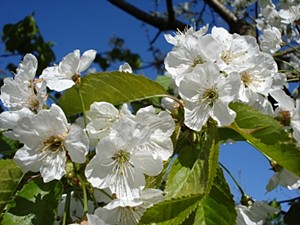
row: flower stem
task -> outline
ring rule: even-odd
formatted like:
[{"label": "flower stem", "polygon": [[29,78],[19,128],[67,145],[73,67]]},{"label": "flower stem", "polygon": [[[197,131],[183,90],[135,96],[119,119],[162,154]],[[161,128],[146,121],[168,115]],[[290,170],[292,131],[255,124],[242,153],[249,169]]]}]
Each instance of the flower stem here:
[{"label": "flower stem", "polygon": [[82,108],[83,114],[84,124],[86,127],[87,123],[87,119],[85,106],[82,94],[79,88],[77,87],[76,86],[77,93],[78,91],[78,96],[79,96]]},{"label": "flower stem", "polygon": [[231,178],[238,188],[241,193],[242,196],[245,196],[245,193],[237,181],[228,169],[220,162],[219,163],[219,164],[227,173]]},{"label": "flower stem", "polygon": [[77,177],[80,182],[80,185],[82,189],[83,193],[83,204],[84,214],[85,216],[88,212],[88,203],[87,192],[85,183],[80,174],[77,174]]},{"label": "flower stem", "polygon": [[69,216],[70,210],[70,202],[71,198],[70,195],[70,191],[68,191],[67,194],[65,202],[64,212],[63,214],[63,218],[62,225],[67,225],[67,219],[68,219],[70,215]]}]

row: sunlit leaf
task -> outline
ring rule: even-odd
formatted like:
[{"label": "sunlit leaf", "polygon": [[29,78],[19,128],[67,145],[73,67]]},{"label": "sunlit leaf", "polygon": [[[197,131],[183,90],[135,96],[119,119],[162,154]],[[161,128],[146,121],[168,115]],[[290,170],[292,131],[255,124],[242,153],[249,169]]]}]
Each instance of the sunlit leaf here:
[{"label": "sunlit leaf", "polygon": [[85,110],[88,110],[91,104],[96,101],[105,101],[117,105],[124,103],[129,102],[155,97],[166,94],[164,88],[157,83],[143,76],[121,72],[115,71],[117,72],[107,72],[92,74],[85,76],[81,79],[81,83],[79,87],[75,86],[65,92],[60,99],[59,104],[63,109],[67,115],[70,115],[82,112],[83,110],[80,98],[78,92],[80,91],[85,106]]},{"label": "sunlit leaf", "polygon": [[290,138],[288,133],[284,130],[280,123],[271,117],[263,114],[251,107],[241,103],[234,103],[229,106],[237,113],[236,121],[229,127],[238,133],[244,138],[251,144],[265,155],[279,164],[285,168],[299,176],[300,176],[300,148],[296,146],[295,142]]},{"label": "sunlit leaf", "polygon": [[4,215],[2,225],[42,225],[53,225],[55,219],[57,207],[59,202],[61,198],[62,191],[63,191],[61,182],[55,180],[48,183],[43,183],[42,179],[36,179],[31,181],[22,188],[17,194],[14,200],[10,204],[8,211]]},{"label": "sunlit leaf", "polygon": [[163,202],[157,204],[152,207],[145,212],[140,222],[140,224],[148,224],[155,223],[158,225],[167,225],[171,224],[174,225],[181,224],[184,220],[188,218],[189,216],[195,209],[199,203],[203,196],[201,195],[193,195],[195,196],[191,196],[182,198],[167,200]]},{"label": "sunlit leaf", "polygon": [[202,198],[194,215],[195,215],[193,224],[195,225],[199,224],[206,225],[232,225],[236,224],[236,216],[235,205],[228,185],[226,182],[221,169],[219,169],[216,178],[215,176],[214,184],[209,195]]},{"label": "sunlit leaf", "polygon": [[177,147],[180,151],[178,157],[175,159],[170,171],[166,186],[166,197],[171,198],[183,196],[188,196],[192,194],[209,194],[215,175],[218,163],[219,146],[218,141],[218,132],[215,126],[212,122],[208,122],[207,131],[199,133],[191,133],[192,137],[187,137],[183,136],[184,140],[181,140]]},{"label": "sunlit leaf", "polygon": [[20,168],[16,165],[14,161],[10,159],[5,160],[1,158],[0,163],[0,211],[1,213],[7,203],[11,198],[12,194],[15,192],[18,185],[23,174]]}]

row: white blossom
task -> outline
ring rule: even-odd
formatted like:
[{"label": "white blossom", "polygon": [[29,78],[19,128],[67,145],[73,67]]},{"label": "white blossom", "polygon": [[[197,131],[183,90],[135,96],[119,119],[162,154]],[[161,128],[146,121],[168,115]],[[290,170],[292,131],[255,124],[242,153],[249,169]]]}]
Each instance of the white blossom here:
[{"label": "white blossom", "polygon": [[169,34],[165,34],[164,36],[167,42],[174,45],[176,47],[182,46],[186,41],[187,41],[188,37],[193,37],[196,39],[206,34],[206,33],[208,29],[208,24],[198,30],[193,26],[190,27],[185,29],[182,33],[182,31],[177,31],[175,34],[175,36],[173,36]]},{"label": "white blossom", "polygon": [[241,82],[238,74],[234,72],[225,77],[221,75],[218,67],[212,63],[207,63],[196,66],[192,73],[187,73],[182,81],[180,82],[179,89],[180,96],[185,100],[184,113],[185,111],[184,119],[184,123],[190,128],[196,131],[201,130],[202,126],[206,123],[209,117],[211,117],[216,120],[219,126],[229,125],[235,120],[236,113],[228,107],[228,104],[235,99],[241,86]]},{"label": "white blossom", "polygon": [[138,110],[134,119],[133,120],[144,125],[147,125],[150,129],[151,135],[148,142],[140,146],[140,148],[144,148],[151,151],[155,155],[162,158],[163,160],[167,160],[173,153],[173,145],[172,141],[170,137],[175,129],[175,123],[173,119],[168,112],[162,111],[156,115],[155,109],[152,105]]},{"label": "white blossom", "polygon": [[220,70],[224,71],[228,73],[234,71],[240,72],[249,68],[254,64],[249,59],[254,55],[259,54],[259,47],[254,37],[247,35],[243,36],[236,34],[231,34],[223,28],[213,27],[211,34],[216,41],[220,47],[214,49],[214,51],[218,52],[219,57],[217,62],[216,62],[220,69]]},{"label": "white blossom", "polygon": [[130,63],[125,62],[125,63],[119,66],[119,71],[123,72],[132,73],[132,69],[130,65],[128,64]]},{"label": "white blossom", "polygon": [[260,39],[261,47],[262,51],[267,53],[272,54],[279,50],[281,48],[282,40],[281,32],[275,27],[271,27],[273,28],[268,28],[263,30],[261,37],[260,35]]},{"label": "white blossom", "polygon": [[45,183],[55,179],[60,179],[66,173],[65,169],[67,158],[68,156],[73,162],[80,163],[85,163],[85,156],[88,151],[88,138],[84,131],[79,127],[75,125],[71,125],[67,123],[67,120],[62,110],[57,105],[52,105],[49,110],[40,110],[37,114],[30,117],[23,117],[22,120],[18,120],[16,128],[12,132],[24,146],[16,152],[14,159],[24,172],[31,171],[36,172],[40,171],[41,175]]},{"label": "white blossom", "polygon": [[[252,66],[250,66],[246,69],[240,71],[241,80],[243,85],[241,87],[239,95],[239,99],[245,102],[249,102],[250,94],[252,98],[255,96],[252,92],[261,94],[267,96],[272,90],[273,78],[277,72],[277,65],[273,58],[268,54],[260,52],[260,53],[249,58],[248,62],[251,62]],[[253,102],[259,99],[252,99]]]},{"label": "white blossom", "polygon": [[95,215],[104,220],[107,224],[112,225],[118,224],[119,225],[136,225],[139,221],[146,209],[159,202],[163,200],[163,196],[161,190],[151,189],[144,189],[140,197],[131,200],[125,199],[114,199],[107,205],[103,208],[96,208]]},{"label": "white blossom", "polygon": [[87,113],[87,115],[89,122],[87,125],[86,129],[89,135],[90,142],[91,146],[95,147],[100,140],[109,135],[110,134],[112,125],[118,120],[123,117],[133,117],[126,104],[123,105],[120,111],[116,108],[110,103],[106,102],[95,102],[90,106],[90,110]]},{"label": "white blossom", "polygon": [[23,61],[19,65],[16,73],[14,78],[8,77],[4,79],[4,84],[1,88],[1,93],[0,98],[4,106],[6,106],[10,111],[14,111],[22,109],[24,107],[26,107],[32,111],[35,112],[39,111],[42,107],[46,99],[46,87],[45,82],[37,79],[34,79],[37,68],[37,60],[35,56],[31,54],[25,54]]},{"label": "white blossom", "polygon": [[266,187],[267,192],[269,192],[276,188],[279,185],[287,188],[290,190],[294,190],[299,188],[300,186],[300,178],[295,175],[287,170],[288,169],[282,168],[280,167],[274,174],[270,179]]},{"label": "white blossom", "polygon": [[44,69],[40,77],[46,80],[47,87],[48,87],[52,90],[59,91],[63,91],[72,87],[75,83],[79,81],[81,73],[88,68],[95,58],[96,54],[96,50],[91,50],[85,51],[80,58],[80,50],[74,50],[74,52],[70,53],[64,57],[62,61],[57,65]]},{"label": "white blossom", "polygon": [[152,152],[145,148],[141,148],[144,144],[148,142],[151,135],[151,131],[149,127],[136,122],[128,118],[123,118],[114,123],[111,134],[103,139],[96,145],[96,154],[88,164],[85,171],[86,178],[93,186],[100,189],[108,187],[118,198],[123,198],[132,199],[140,196],[141,191],[145,185],[145,174],[149,176],[156,176],[163,170],[163,160],[159,157],[155,157]]},{"label": "white blossom", "polygon": [[178,86],[180,82],[185,75],[185,74],[190,72],[194,69],[196,65],[205,63],[206,62],[213,62],[217,60],[219,56],[218,57],[218,52],[219,47],[216,41],[209,35],[204,35],[206,36],[201,36],[196,39],[196,38],[188,36],[185,42],[181,47],[175,48],[170,52],[167,55],[164,62],[166,69],[175,81],[176,85]]},{"label": "white blossom", "polygon": [[279,212],[279,210],[271,206],[264,202],[254,201],[250,207],[244,206],[245,205],[240,205],[236,206],[237,217],[237,221],[236,225],[263,225],[269,214]]},{"label": "white blossom", "polygon": [[298,5],[292,6],[291,6],[287,9],[282,9],[279,11],[279,15],[282,19],[282,23],[289,24],[294,23],[292,22],[296,21],[300,19],[300,2]]}]

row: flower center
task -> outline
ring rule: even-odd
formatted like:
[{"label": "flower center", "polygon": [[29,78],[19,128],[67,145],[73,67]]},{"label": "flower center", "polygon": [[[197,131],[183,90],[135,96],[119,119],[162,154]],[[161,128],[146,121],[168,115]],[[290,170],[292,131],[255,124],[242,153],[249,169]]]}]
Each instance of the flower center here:
[{"label": "flower center", "polygon": [[43,147],[42,151],[48,150],[47,151],[55,152],[64,150],[64,142],[66,135],[60,135],[56,136],[52,136],[50,137],[45,141],[43,142],[44,148]]},{"label": "flower center", "polygon": [[234,58],[233,52],[231,51],[223,51],[221,54],[221,58],[227,65],[231,63],[232,63],[232,62]]},{"label": "flower center", "polygon": [[130,153],[127,151],[122,149],[120,150],[112,156],[112,159],[116,161],[120,164],[123,164],[129,161],[130,157]]},{"label": "flower center", "polygon": [[194,67],[199,64],[203,64],[205,62],[201,57],[197,57],[199,58],[194,59],[191,66]]},{"label": "flower center", "polygon": [[130,158],[130,153],[127,151],[123,149],[121,149],[111,157],[116,162],[116,166],[117,172],[118,173],[123,176],[124,175],[126,175],[126,164],[129,163],[133,168],[133,165],[129,162]]},{"label": "flower center", "polygon": [[208,101],[210,106],[212,106],[216,99],[218,99],[219,96],[215,88],[212,87],[212,88],[206,90],[204,94],[203,95],[203,99],[201,100],[206,100]]},{"label": "flower center", "polygon": [[251,74],[247,72],[243,72],[241,75],[241,79],[245,87],[247,87],[251,84],[252,80],[253,80],[251,75],[249,75]]},{"label": "flower center", "polygon": [[81,83],[80,82],[80,79],[81,77],[79,73],[75,73],[72,77],[71,79],[77,84]]},{"label": "flower center", "polygon": [[278,116],[277,117],[277,118],[282,125],[285,126],[290,126],[291,122],[291,116],[289,111],[280,111]]},{"label": "flower center", "polygon": [[27,107],[33,112],[37,113],[37,111],[39,107],[39,101],[37,96],[35,95],[37,94],[34,94],[30,95],[30,96],[27,103]]}]

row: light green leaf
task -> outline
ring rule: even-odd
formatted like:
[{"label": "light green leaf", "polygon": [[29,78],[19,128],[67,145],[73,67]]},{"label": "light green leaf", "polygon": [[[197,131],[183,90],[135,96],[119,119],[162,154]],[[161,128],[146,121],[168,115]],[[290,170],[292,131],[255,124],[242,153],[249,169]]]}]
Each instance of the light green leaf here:
[{"label": "light green leaf", "polygon": [[299,176],[300,176],[300,148],[296,146],[295,142],[290,138],[288,133],[285,131],[280,123],[271,117],[263,114],[251,107],[241,103],[232,103],[230,106],[237,114],[235,121],[230,127],[238,133],[256,148],[269,158],[275,161],[282,166],[292,172]]},{"label": "light green leaf", "polygon": [[176,225],[180,224],[189,217],[189,216],[195,209],[199,203],[200,200],[202,199],[203,195],[193,195],[195,196],[191,196],[182,198],[168,200],[159,203],[150,208],[145,212],[140,221],[140,224],[148,224],[155,223],[158,225],[170,225],[168,224]]},{"label": "light green leaf", "polygon": [[65,92],[62,96],[59,101],[59,105],[63,108],[64,112],[69,116],[83,111],[78,91],[80,91],[85,106],[85,110],[88,110],[91,104],[96,101],[105,101],[117,105],[127,102],[137,101],[143,99],[161,96],[166,94],[165,89],[157,83],[143,76],[121,72],[115,71],[117,72],[106,72],[91,74],[82,77],[80,86],[75,86]]},{"label": "light green leaf", "polygon": [[55,180],[48,183],[43,183],[42,179],[35,179],[26,184],[17,194],[14,200],[10,204],[8,211],[4,215],[2,225],[42,225],[53,225],[55,219],[57,207],[60,200],[61,196],[63,190],[61,182]]},{"label": "light green leaf", "polygon": [[195,137],[187,137],[183,136],[184,138],[177,146],[180,150],[177,158],[175,159],[170,171],[165,190],[166,194],[166,198],[171,198],[184,196],[188,196],[192,194],[208,194],[213,183],[218,163],[219,146],[218,141],[218,132],[214,123],[208,121],[207,130],[199,133],[189,133]]},{"label": "light green leaf", "polygon": [[200,224],[205,225],[234,225],[236,222],[236,214],[234,201],[228,185],[225,180],[222,170],[218,168],[218,173],[214,180],[214,184],[209,195],[202,198],[195,212],[194,216],[194,225]]},{"label": "light green leaf", "polygon": [[171,89],[172,85],[172,81],[173,82],[171,77],[163,75],[159,75],[158,77],[157,75],[156,82],[158,83],[167,90]]},{"label": "light green leaf", "polygon": [[9,200],[16,190],[17,187],[21,179],[23,174],[20,168],[16,165],[14,161],[10,159],[5,160],[1,158],[0,163],[0,212],[3,212],[2,211]]}]

